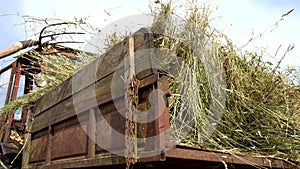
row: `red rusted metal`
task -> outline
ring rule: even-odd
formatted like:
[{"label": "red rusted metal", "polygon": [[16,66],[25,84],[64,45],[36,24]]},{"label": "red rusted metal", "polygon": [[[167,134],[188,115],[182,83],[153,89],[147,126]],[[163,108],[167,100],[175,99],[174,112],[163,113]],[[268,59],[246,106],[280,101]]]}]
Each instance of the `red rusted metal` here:
[{"label": "red rusted metal", "polygon": [[12,63],[11,66],[11,73],[9,83],[8,85],[6,99],[5,104],[8,104],[11,100],[11,96],[12,90],[11,92],[12,88],[14,79],[14,74],[15,76],[17,63],[16,61]]},{"label": "red rusted metal", "polygon": [[[21,75],[21,64],[18,60],[16,63],[17,64],[16,66],[16,70],[14,75],[14,79],[12,93],[10,97],[11,98],[10,101],[16,100],[18,92],[19,86]],[[9,120],[10,126],[12,126],[14,115],[14,113],[11,113],[10,116],[10,122]]]},{"label": "red rusted metal", "polygon": [[[7,91],[6,99],[5,104],[7,104],[12,101],[16,99],[17,97],[20,81],[22,71],[21,66],[22,68],[22,64],[20,60],[19,59],[12,63],[11,70],[12,68],[11,72],[9,84]],[[5,128],[4,142],[6,142],[9,140],[10,130],[10,129],[13,125],[13,123],[14,113],[10,113],[9,116],[9,118]]]},{"label": "red rusted metal", "polygon": [[14,75],[14,79],[12,92],[10,101],[12,101],[16,99],[17,97],[19,86],[21,74],[21,69],[22,65],[20,61],[18,59],[16,62],[16,70]]},{"label": "red rusted metal", "polygon": [[225,164],[229,166],[236,166],[236,168],[252,168],[256,167],[260,168],[264,167],[265,168],[284,168],[297,169],[297,166],[295,164],[282,160],[271,158],[261,157],[257,157],[246,155],[233,155],[231,154],[218,151],[211,151],[203,149],[197,148],[193,148],[185,146],[177,146],[177,147],[166,152],[166,154],[167,158],[171,159],[175,159],[183,162],[187,160],[191,163],[196,164],[200,167],[201,163],[204,168],[206,167],[213,166],[217,164],[221,165]]}]

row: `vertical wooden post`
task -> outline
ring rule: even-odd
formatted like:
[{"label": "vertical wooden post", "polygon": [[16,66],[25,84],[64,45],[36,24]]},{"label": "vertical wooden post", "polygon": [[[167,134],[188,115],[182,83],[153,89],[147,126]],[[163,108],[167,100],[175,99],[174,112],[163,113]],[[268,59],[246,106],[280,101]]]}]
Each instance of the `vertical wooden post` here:
[{"label": "vertical wooden post", "polygon": [[160,113],[157,120],[159,138],[159,145],[158,143],[160,154],[160,160],[166,160],[165,152],[166,146],[168,146],[170,138],[170,133],[168,132],[170,128],[169,119],[169,110],[167,96],[169,92],[168,89],[168,81],[166,77],[161,77],[157,82],[157,88],[160,92],[161,91],[158,96],[158,101],[156,110],[160,111],[163,110],[163,112],[154,112],[156,113]]},{"label": "vertical wooden post", "polygon": [[48,128],[48,142],[46,152],[46,164],[50,164],[51,163],[52,153],[53,136],[53,130],[51,124]]},{"label": "vertical wooden post", "polygon": [[24,138],[25,138],[24,145],[24,147],[22,159],[22,168],[29,168],[28,164],[29,164],[30,157],[31,143],[31,128],[32,124],[31,113],[32,113],[29,107],[28,110],[27,118],[26,122],[26,126]]},{"label": "vertical wooden post", "polygon": [[132,164],[136,163],[137,161],[137,123],[135,122],[137,117],[136,116],[135,111],[136,107],[134,107],[132,98],[129,97],[129,95],[135,95],[132,93],[134,90],[135,85],[134,87],[133,81],[135,78],[135,68],[134,47],[134,36],[129,36],[128,41],[128,46],[127,50],[128,55],[127,58],[124,58],[124,67],[125,73],[124,71],[125,87],[125,108],[126,112],[125,137],[125,154],[126,158],[127,168]]},{"label": "vertical wooden post", "polygon": [[87,149],[88,157],[91,158],[95,158],[95,143],[96,135],[95,137],[96,129],[96,122],[94,109],[90,109],[89,114],[89,120],[88,133],[89,139],[88,137],[88,142],[87,146],[88,145]]}]

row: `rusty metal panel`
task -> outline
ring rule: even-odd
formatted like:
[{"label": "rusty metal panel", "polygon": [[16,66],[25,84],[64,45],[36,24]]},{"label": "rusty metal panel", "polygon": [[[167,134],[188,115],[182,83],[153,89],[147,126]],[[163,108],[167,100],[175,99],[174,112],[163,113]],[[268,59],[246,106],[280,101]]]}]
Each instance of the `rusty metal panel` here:
[{"label": "rusty metal panel", "polygon": [[228,153],[225,153],[217,151],[211,151],[197,148],[193,148],[185,146],[179,146],[176,148],[174,148],[166,152],[167,159],[176,159],[176,161],[182,161],[182,164],[185,160],[189,160],[189,164],[191,162],[195,165],[200,166],[202,163],[202,166],[206,167],[210,167],[215,165],[215,163],[219,163],[220,166],[224,163],[225,163],[229,165],[235,166],[238,168],[253,168],[257,167],[262,168],[281,168],[298,169],[296,168],[298,167],[291,163],[278,159],[262,157],[257,157],[245,155],[232,155]]},{"label": "rusty metal panel", "polygon": [[78,125],[77,126],[66,128],[68,129],[61,130],[56,132],[53,136],[53,144],[52,148],[51,157],[52,159],[56,159],[65,157],[69,157],[82,154],[86,154],[87,152],[87,148],[86,150],[87,144],[87,136],[84,130],[86,130],[86,126],[82,126]]}]

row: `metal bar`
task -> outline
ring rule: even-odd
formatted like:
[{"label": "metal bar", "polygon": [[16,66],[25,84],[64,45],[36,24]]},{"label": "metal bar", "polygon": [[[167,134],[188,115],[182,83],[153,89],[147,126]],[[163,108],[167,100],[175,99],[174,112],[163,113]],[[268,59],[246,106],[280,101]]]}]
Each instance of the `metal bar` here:
[{"label": "metal bar", "polygon": [[7,92],[5,104],[8,104],[10,102],[11,94],[11,90],[13,83],[14,79],[14,75],[16,71],[16,65],[17,65],[16,61],[12,63],[11,66],[11,73],[9,83],[7,90]]},{"label": "metal bar", "polygon": [[14,83],[12,91],[12,96],[10,101],[12,101],[16,99],[17,97],[19,86],[21,74],[21,68],[22,66],[20,61],[17,61],[17,64],[15,78]]},{"label": "metal bar", "polygon": [[[186,147],[182,147],[180,148],[175,148],[170,150],[166,152],[167,159],[176,159],[177,161],[181,161],[181,163],[184,163],[184,160],[189,160],[188,163],[192,163],[200,165],[208,162],[209,164],[218,163],[222,164],[224,162],[229,164],[238,165],[253,166],[254,169],[255,165],[258,168],[262,167],[267,168],[291,168],[289,169],[296,168],[294,169],[298,168],[294,165],[285,161],[276,159],[260,157],[256,157],[244,155],[235,155],[235,156],[228,153],[219,152],[215,151],[211,151],[200,149]],[[209,166],[203,166],[204,168]]]},{"label": "metal bar", "polygon": [[[16,84],[15,83],[16,79],[15,80],[15,75],[17,71],[17,61],[16,61],[11,64],[12,66],[11,72],[10,79],[7,91],[6,99],[5,104],[8,104],[12,99],[12,93],[13,95],[12,86]],[[3,139],[3,142],[7,142],[9,139],[10,132],[10,128],[12,123],[13,113],[9,114],[11,112],[4,112],[6,113],[5,117],[4,117],[6,122],[5,125],[3,133],[2,132],[0,140],[1,139]],[[4,134],[4,139],[3,137]]]},{"label": "metal bar", "polygon": [[[15,100],[16,100],[18,92],[20,80],[21,74],[21,62],[19,61],[17,61],[17,65],[15,74],[12,92],[12,94],[10,98],[9,102]],[[9,116],[10,116],[9,121],[9,126],[10,128],[13,124],[14,113],[12,111]],[[5,139],[8,140],[8,138]]]},{"label": "metal bar", "polygon": [[[15,68],[14,75],[13,74],[14,78],[12,93],[11,95],[8,103],[11,101],[15,100],[17,97],[18,90],[20,81],[21,73],[21,62],[17,60],[16,64],[17,64]],[[10,113],[9,118],[9,123],[6,130],[6,134],[4,140],[5,142],[9,140],[10,131],[10,127],[12,127],[13,123],[14,113],[12,112],[7,112]]]}]

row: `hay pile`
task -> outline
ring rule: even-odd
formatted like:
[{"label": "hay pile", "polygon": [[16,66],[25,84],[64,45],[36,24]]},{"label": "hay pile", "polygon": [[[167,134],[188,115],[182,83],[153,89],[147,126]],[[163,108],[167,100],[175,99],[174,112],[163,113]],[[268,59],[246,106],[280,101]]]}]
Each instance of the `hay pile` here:
[{"label": "hay pile", "polygon": [[[173,53],[184,60],[185,64],[181,65],[179,73],[176,77],[169,75],[170,87],[174,95],[170,98],[171,120],[172,138],[176,143],[197,147],[203,147],[214,150],[219,150],[231,153],[241,153],[259,156],[272,156],[294,161],[300,161],[300,86],[289,76],[296,72],[278,70],[278,66],[273,69],[271,63],[263,61],[262,56],[252,52],[242,52],[235,48],[228,38],[209,25],[209,18],[210,10],[205,6],[198,7],[197,2],[191,2],[187,8],[183,26],[180,27],[172,17],[176,15],[169,2],[154,9],[157,14],[153,25],[152,30],[168,36],[156,35],[155,46]],[[165,62],[167,66],[171,62]]]}]

